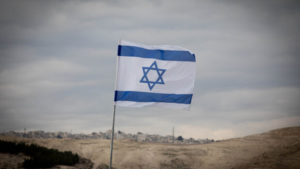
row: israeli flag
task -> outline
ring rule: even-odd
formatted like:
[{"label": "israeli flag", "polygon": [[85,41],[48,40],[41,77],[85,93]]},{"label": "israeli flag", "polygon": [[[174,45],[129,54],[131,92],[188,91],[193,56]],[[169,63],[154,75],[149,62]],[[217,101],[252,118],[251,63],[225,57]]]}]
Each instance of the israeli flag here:
[{"label": "israeli flag", "polygon": [[195,55],[188,50],[181,47],[165,45],[157,46],[151,46],[125,41],[121,41],[118,47],[117,76],[115,95],[114,100],[117,106],[135,107],[154,106],[161,106],[171,108],[182,108],[189,109],[192,100],[195,77]]}]

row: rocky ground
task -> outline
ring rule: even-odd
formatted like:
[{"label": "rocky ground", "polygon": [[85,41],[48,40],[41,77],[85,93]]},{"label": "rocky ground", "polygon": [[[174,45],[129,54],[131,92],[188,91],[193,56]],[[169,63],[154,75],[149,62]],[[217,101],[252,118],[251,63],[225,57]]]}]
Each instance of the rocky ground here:
[{"label": "rocky ground", "polygon": [[[116,141],[115,145],[113,163],[114,168],[119,169],[209,169],[251,169],[255,168],[260,169],[300,169],[300,127],[290,127],[271,131],[266,133],[248,136],[241,138],[231,139],[213,143],[200,145],[179,145],[152,143],[141,143],[125,140]],[[110,140],[94,139],[28,139],[13,137],[0,137],[0,139],[15,141],[24,141],[30,143],[35,143],[50,148],[54,148],[63,151],[71,151],[77,153],[82,157],[91,160],[93,166],[89,163],[85,164],[95,169],[102,169],[106,168],[109,162]],[[14,156],[5,154],[5,158],[1,158],[3,154],[0,154],[0,169],[11,164],[14,168],[20,168],[20,164],[25,157],[21,155]],[[58,168],[80,168],[80,166],[69,167],[63,166],[58,166]]]}]

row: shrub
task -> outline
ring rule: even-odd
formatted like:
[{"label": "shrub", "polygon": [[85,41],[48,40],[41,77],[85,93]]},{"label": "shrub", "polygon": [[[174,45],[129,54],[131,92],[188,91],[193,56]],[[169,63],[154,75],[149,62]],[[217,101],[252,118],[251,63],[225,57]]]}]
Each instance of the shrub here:
[{"label": "shrub", "polygon": [[18,143],[5,141],[0,140],[0,152],[5,153],[9,153],[14,154],[23,153],[26,155],[30,156],[30,159],[25,160],[23,164],[24,168],[45,168],[52,167],[56,165],[73,165],[79,162],[79,156],[69,151],[61,152],[55,149],[50,149],[33,144],[29,145],[27,145],[23,142]]}]

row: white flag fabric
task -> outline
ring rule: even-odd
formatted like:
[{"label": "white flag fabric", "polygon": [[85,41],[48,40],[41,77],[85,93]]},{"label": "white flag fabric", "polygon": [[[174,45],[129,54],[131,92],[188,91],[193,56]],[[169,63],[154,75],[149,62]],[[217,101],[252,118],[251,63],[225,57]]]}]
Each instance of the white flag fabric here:
[{"label": "white flag fabric", "polygon": [[118,47],[117,78],[114,102],[118,106],[133,107],[156,106],[160,106],[172,108],[182,108],[189,109],[192,100],[195,77],[196,70],[195,59],[195,55],[188,50],[181,47],[165,45],[155,46],[144,45],[126,41],[121,41]]}]

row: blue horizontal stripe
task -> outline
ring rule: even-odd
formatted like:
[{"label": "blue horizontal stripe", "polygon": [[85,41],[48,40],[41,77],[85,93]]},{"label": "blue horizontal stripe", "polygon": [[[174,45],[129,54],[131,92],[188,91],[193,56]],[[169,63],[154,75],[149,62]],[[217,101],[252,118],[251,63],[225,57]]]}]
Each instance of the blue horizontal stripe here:
[{"label": "blue horizontal stripe", "polygon": [[119,45],[118,48],[118,56],[140,57],[143,58],[151,58],[163,60],[176,61],[186,61],[195,62],[195,55],[193,54],[188,51],[172,50],[152,49],[147,49],[139,47],[133,46],[127,46]]},{"label": "blue horizontal stripe", "polygon": [[127,91],[115,91],[115,96],[114,100],[117,101],[124,101],[143,102],[158,102],[171,103],[190,104],[192,99],[192,94],[172,94],[154,93],[145,92]]}]

